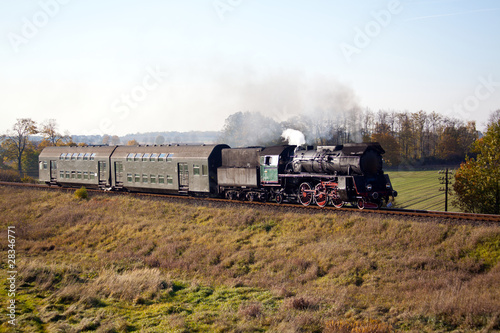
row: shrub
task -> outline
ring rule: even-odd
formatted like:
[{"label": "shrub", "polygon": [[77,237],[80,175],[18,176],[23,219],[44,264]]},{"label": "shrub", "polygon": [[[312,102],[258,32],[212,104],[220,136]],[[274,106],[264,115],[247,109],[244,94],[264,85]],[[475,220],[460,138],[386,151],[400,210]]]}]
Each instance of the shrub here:
[{"label": "shrub", "polygon": [[74,194],[77,199],[88,199],[88,194],[86,188],[82,186],[80,189],[76,190]]},{"label": "shrub", "polygon": [[324,332],[329,333],[388,333],[393,332],[392,326],[375,319],[370,319],[368,320],[359,321],[357,320],[339,320],[327,322]]},{"label": "shrub", "polygon": [[34,178],[30,176],[24,176],[21,180],[21,182],[25,183],[36,184],[37,182],[38,181]]},{"label": "shrub", "polygon": [[0,169],[0,181],[11,182],[21,182],[21,179],[18,172],[14,170],[4,170]]}]

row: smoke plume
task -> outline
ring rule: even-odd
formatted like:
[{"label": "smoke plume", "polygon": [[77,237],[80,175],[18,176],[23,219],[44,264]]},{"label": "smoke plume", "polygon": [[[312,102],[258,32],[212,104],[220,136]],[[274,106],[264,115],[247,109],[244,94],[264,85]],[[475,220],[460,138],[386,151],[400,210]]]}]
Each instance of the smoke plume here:
[{"label": "smoke plume", "polygon": [[291,129],[286,129],[281,135],[284,139],[288,141],[288,144],[293,145],[300,146],[306,143],[305,137],[303,133],[297,130]]}]

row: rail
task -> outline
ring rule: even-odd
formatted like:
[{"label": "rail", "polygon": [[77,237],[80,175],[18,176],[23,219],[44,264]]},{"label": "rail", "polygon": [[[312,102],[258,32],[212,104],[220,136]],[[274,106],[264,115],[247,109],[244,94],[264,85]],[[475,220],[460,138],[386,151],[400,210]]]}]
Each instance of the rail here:
[{"label": "rail", "polygon": [[[263,206],[288,209],[298,209],[306,211],[339,212],[355,212],[377,214],[391,216],[400,216],[442,219],[489,222],[500,223],[500,215],[453,212],[431,211],[421,210],[395,209],[384,208],[378,209],[372,209],[366,208],[362,210],[352,207],[335,208],[331,206],[321,207],[313,205],[307,206],[303,206],[298,204],[286,203],[279,204],[272,202],[245,201],[217,198],[195,197],[189,196],[166,194],[160,194],[137,192],[107,191],[88,189],[86,190],[92,193],[97,193],[106,195],[129,195],[142,197],[161,198],[174,198],[180,200],[189,200],[193,201],[202,200],[207,202],[222,203],[256,206]],[[71,192],[78,188],[75,187],[64,187],[50,186],[39,184],[4,182],[0,181],[0,186],[32,188],[47,190],[57,190]]]}]

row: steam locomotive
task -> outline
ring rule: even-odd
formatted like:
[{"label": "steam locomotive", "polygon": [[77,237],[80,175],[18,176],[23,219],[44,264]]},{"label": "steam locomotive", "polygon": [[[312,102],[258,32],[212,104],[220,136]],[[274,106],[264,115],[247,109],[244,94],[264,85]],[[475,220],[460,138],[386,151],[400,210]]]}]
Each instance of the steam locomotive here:
[{"label": "steam locomotive", "polygon": [[348,203],[363,208],[379,208],[398,194],[393,189],[388,175],[384,174],[382,156],[384,149],[377,143],[334,145],[303,148],[291,145],[268,147],[231,148],[226,145],[172,145],[53,147],[46,147],[39,156],[40,179],[49,185],[71,187],[82,186],[107,190],[121,190],[138,192],[169,193],[198,196],[224,197],[235,200],[297,202],[306,206],[314,203],[322,207],[329,204],[339,208]]},{"label": "steam locomotive", "polygon": [[359,208],[378,208],[398,195],[393,189],[388,175],[384,174],[382,156],[385,152],[379,143],[362,143],[331,146],[319,146],[315,149],[310,148],[306,149],[294,146],[283,146],[264,148],[246,148],[222,150],[222,164],[218,172],[218,180],[220,192],[230,199],[265,200],[274,200],[279,203],[286,202],[298,202],[305,206],[314,203],[322,207],[329,204],[339,208],[348,203],[355,205]]}]

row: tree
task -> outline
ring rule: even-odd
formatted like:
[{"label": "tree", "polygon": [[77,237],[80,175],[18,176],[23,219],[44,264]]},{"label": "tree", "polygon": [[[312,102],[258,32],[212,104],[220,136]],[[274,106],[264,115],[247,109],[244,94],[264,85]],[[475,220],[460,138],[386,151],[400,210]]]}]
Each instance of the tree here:
[{"label": "tree", "polygon": [[474,150],[477,154],[476,159],[472,158],[467,158],[465,162],[461,164],[455,175],[455,182],[453,186],[457,199],[453,202],[463,210],[468,212],[481,213],[500,214],[500,117],[492,117],[486,133],[483,138],[477,140],[474,144]]},{"label": "tree", "polygon": [[387,133],[383,133],[379,134],[376,133],[371,136],[372,141],[379,142],[386,152],[383,156],[385,164],[389,166],[396,166],[400,164],[401,160],[400,155],[401,157],[401,149],[396,139],[391,135]]},{"label": "tree", "polygon": [[155,140],[155,144],[160,145],[164,144],[165,143],[165,139],[162,135],[158,135]]},{"label": "tree", "polygon": [[7,156],[14,160],[17,160],[18,171],[21,176],[22,170],[22,165],[23,155],[26,149],[31,143],[29,140],[29,135],[32,135],[38,133],[37,125],[32,119],[28,118],[19,118],[10,131],[4,136],[5,139],[2,144],[4,148],[7,152]]},{"label": "tree", "polygon": [[281,143],[281,137],[282,129],[279,123],[259,113],[249,112],[238,112],[226,118],[224,127],[222,131],[220,141],[228,144],[233,147],[237,147],[259,145],[273,145]]},{"label": "tree", "polygon": [[109,145],[109,144],[111,140],[110,136],[106,134],[102,137],[102,144],[105,145]]},{"label": "tree", "polygon": [[119,145],[121,141],[119,137],[117,135],[113,135],[111,138],[111,145]]},{"label": "tree", "polygon": [[129,140],[127,143],[128,146],[140,145],[139,144],[134,138],[133,140]]},{"label": "tree", "polygon": [[71,137],[68,135],[63,135],[58,131],[58,127],[57,123],[55,119],[48,119],[42,124],[40,132],[44,138],[41,144],[43,147],[50,146],[61,146],[66,144],[71,141]]}]

